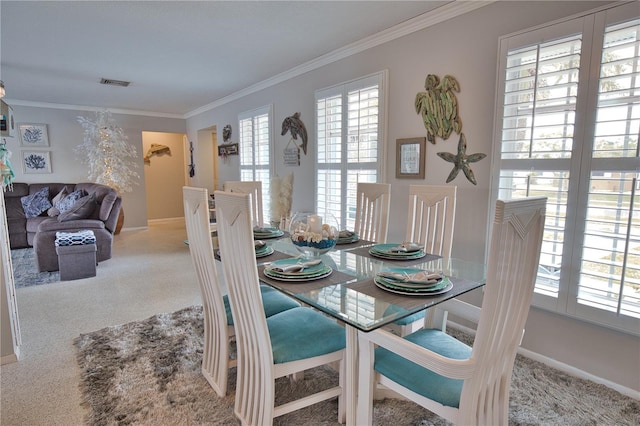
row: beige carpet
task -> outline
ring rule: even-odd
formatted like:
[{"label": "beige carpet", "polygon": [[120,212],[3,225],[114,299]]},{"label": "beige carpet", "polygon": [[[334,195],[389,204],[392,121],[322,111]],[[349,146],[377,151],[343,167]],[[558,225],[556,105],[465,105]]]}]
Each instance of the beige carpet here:
[{"label": "beige carpet", "polygon": [[[194,306],[172,313],[155,315],[149,319],[108,328],[82,335],[75,340],[82,377],[81,387],[85,404],[89,407],[88,423],[92,425],[220,425],[237,424],[233,411],[233,391],[226,398],[219,398],[209,386],[201,374],[203,324],[201,306]],[[572,377],[525,358],[518,356],[514,370],[510,403],[510,425],[640,425],[640,403],[604,386]],[[443,420],[410,402],[388,399],[374,404],[374,417],[376,425],[446,425]],[[276,425],[337,425],[337,403],[335,399],[277,418]],[[305,380],[292,386],[286,378],[280,379],[276,385],[277,403],[286,402],[294,395],[299,395],[337,380],[336,372],[327,368],[313,370],[305,375]],[[230,390],[235,386],[235,368],[230,371]]]}]

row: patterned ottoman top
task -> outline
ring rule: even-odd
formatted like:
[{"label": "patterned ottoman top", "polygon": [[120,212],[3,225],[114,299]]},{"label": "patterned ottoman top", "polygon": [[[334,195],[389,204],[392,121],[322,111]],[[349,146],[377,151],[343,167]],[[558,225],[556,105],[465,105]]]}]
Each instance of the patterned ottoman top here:
[{"label": "patterned ottoman top", "polygon": [[89,230],[82,230],[84,231],[72,232],[56,232],[55,247],[62,246],[96,244],[96,239],[93,231]]}]

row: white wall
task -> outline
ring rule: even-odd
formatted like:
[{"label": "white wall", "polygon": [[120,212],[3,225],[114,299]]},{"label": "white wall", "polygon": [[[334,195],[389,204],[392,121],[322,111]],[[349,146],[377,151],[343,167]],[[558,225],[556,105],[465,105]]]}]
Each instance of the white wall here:
[{"label": "white wall", "polygon": [[[16,174],[15,182],[25,182],[29,183],[48,182],[74,183],[87,181],[87,166],[80,163],[74,152],[74,148],[83,141],[83,129],[77,121],[77,116],[94,117],[93,111],[57,109],[12,105],[16,123],[44,123],[48,125],[49,147],[42,149],[51,151],[52,174],[23,174],[20,159],[20,146],[19,137],[7,138],[7,146],[13,154],[12,161]],[[124,131],[130,143],[136,147],[138,155],[138,172],[141,179],[132,192],[122,194],[125,217],[124,228],[147,227],[146,193],[144,182],[142,131],[186,133],[186,120],[178,119],[119,114],[112,114],[112,117]]]},{"label": "white wall", "polygon": [[[427,145],[426,176],[424,180],[395,180],[395,139],[427,135],[421,120],[415,113],[413,104],[416,93],[424,90],[426,74],[453,75],[461,84],[461,91],[457,96],[469,153],[486,152],[487,158],[472,165],[479,185],[474,186],[461,174],[451,183],[458,186],[458,206],[453,251],[454,257],[478,261],[484,261],[489,204],[490,167],[498,40],[501,36],[597,7],[605,2],[499,2],[454,19],[373,48],[187,119],[188,134],[195,142],[199,130],[215,125],[219,128],[231,123],[234,133],[231,140],[237,141],[237,118],[239,113],[269,104],[274,104],[275,172],[281,176],[294,171],[293,210],[311,209],[314,203],[314,172],[315,152],[314,91],[385,69],[389,69],[389,89],[386,170],[385,181],[392,184],[392,204],[389,241],[401,241],[404,236],[408,187],[411,183],[444,184],[452,166],[436,156],[437,151],[456,152],[458,139],[454,134],[449,140]],[[640,340],[634,337],[533,308],[528,321],[524,347],[635,390],[640,390]],[[308,155],[302,155],[300,167],[288,168],[283,166],[282,151],[290,136],[279,136],[282,119],[298,111],[310,133]],[[232,157],[227,164],[220,163],[220,182],[239,178],[238,157]],[[211,169],[196,155],[201,177],[211,176]],[[195,184],[212,190],[210,178],[199,180],[196,175]]]}]

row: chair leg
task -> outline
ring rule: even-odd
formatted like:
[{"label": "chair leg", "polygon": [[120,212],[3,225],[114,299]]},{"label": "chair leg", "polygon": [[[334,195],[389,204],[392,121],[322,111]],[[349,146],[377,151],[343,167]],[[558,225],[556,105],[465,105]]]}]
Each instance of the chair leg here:
[{"label": "chair leg", "polygon": [[343,425],[346,421],[345,387],[346,367],[346,363],[344,359],[339,362],[339,385],[343,392],[338,396],[338,422]]}]

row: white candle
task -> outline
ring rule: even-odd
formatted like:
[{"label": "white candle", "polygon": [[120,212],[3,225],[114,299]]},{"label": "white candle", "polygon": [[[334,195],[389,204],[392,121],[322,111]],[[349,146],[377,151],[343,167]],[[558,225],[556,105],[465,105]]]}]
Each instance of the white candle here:
[{"label": "white candle", "polygon": [[320,216],[316,215],[310,215],[308,218],[308,227],[310,232],[317,233],[321,233],[322,231],[322,221]]}]

